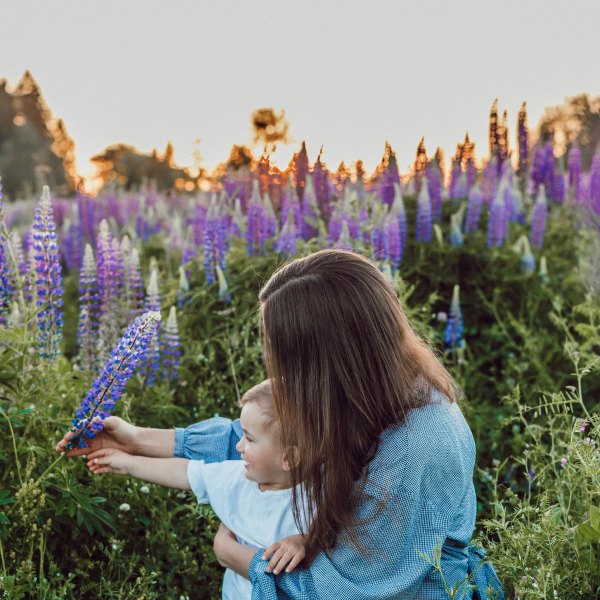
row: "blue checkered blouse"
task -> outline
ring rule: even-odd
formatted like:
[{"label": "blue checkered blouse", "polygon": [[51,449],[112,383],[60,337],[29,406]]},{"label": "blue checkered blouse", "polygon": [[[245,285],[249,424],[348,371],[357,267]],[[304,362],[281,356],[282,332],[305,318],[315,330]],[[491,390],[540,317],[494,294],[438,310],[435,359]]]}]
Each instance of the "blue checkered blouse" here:
[{"label": "blue checkered blouse", "polygon": [[[474,529],[476,513],[476,501],[473,479],[475,444],[470,430],[457,404],[449,402],[445,396],[436,393],[434,402],[422,408],[413,410],[405,424],[391,427],[382,434],[378,450],[370,466],[370,482],[366,491],[377,499],[386,495],[386,510],[382,511],[364,526],[363,543],[374,552],[370,555],[362,555],[340,540],[329,554],[322,551],[308,569],[274,575],[266,571],[267,562],[261,560],[262,551],[258,551],[250,564],[250,579],[253,585],[253,600],[276,600],[280,599],[309,600],[340,598],[344,600],[382,600],[393,599],[448,600],[440,574],[419,556],[419,551],[431,556],[436,545],[443,539],[441,566],[447,586],[451,589],[471,573],[477,589],[472,592],[465,583],[461,598],[504,599],[502,588],[491,565],[481,562],[484,552],[468,545]],[[234,448],[242,435],[240,422],[217,417],[176,431],[175,456],[212,462],[242,458]],[[362,516],[371,515],[376,501],[367,501],[361,509]]]}]

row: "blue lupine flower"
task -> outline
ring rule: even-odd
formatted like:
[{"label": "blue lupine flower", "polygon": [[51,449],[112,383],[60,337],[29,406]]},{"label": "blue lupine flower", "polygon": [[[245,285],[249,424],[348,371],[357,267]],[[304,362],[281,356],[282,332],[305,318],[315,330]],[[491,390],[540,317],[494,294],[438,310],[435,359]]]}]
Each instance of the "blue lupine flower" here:
[{"label": "blue lupine flower", "polygon": [[134,318],[143,312],[143,306],[144,290],[139,255],[137,249],[133,248],[130,255],[128,270],[129,286],[131,297],[131,309],[130,313]]},{"label": "blue lupine flower", "polygon": [[344,250],[352,252],[353,248],[350,235],[347,221],[343,221],[342,227],[342,231],[336,246],[338,250]]},{"label": "blue lupine flower", "polygon": [[198,255],[197,247],[195,243],[193,230],[192,226],[188,226],[185,238],[183,242],[182,251],[181,263],[184,265],[190,263],[196,259],[197,259]]},{"label": "blue lupine flower", "polygon": [[[150,386],[154,385],[156,378],[156,374],[159,369],[160,355],[160,323],[157,323],[148,344],[147,360],[145,364],[146,376],[146,383]],[[146,312],[160,312],[162,300],[158,284],[158,269],[151,266],[150,275],[150,280],[147,289],[147,295],[145,303]]]},{"label": "blue lupine flower", "polygon": [[306,240],[310,239],[316,236],[318,232],[317,226],[318,212],[316,194],[314,188],[314,183],[311,175],[307,173],[306,178],[304,192],[301,205],[302,223],[302,237]]},{"label": "blue lupine flower", "polygon": [[204,230],[207,213],[207,206],[201,201],[197,201],[194,206],[194,211],[192,219],[192,225],[195,245],[198,246],[202,244],[204,239]]},{"label": "blue lupine flower", "polygon": [[533,183],[533,189],[534,193],[537,193],[539,185],[543,183],[544,159],[544,151],[540,145],[535,145],[534,150],[530,176]]},{"label": "blue lupine flower", "polygon": [[498,171],[498,166],[497,157],[494,155],[486,165],[484,169],[483,175],[482,198],[484,204],[490,208],[495,197],[496,191]]},{"label": "blue lupine flower", "polygon": [[388,240],[388,253],[392,274],[393,275],[398,271],[404,249],[399,220],[394,208],[396,204],[393,204],[390,212],[386,218],[386,233]]},{"label": "blue lupine flower", "polygon": [[469,192],[465,228],[465,233],[473,233],[477,230],[480,216],[482,201],[482,192],[479,185],[474,185]]},{"label": "blue lupine flower", "polygon": [[80,273],[79,284],[80,295],[79,300],[80,309],[77,338],[78,344],[78,355],[79,365],[82,369],[90,371],[94,369],[96,361],[96,353],[98,330],[99,303],[97,271],[96,262],[90,244],[86,244],[84,254],[83,262]]},{"label": "blue lupine flower", "polygon": [[390,243],[387,222],[387,215],[384,214],[377,222],[373,231],[373,260],[380,261],[385,261],[389,259],[390,253]]},{"label": "blue lupine flower", "polygon": [[[315,192],[317,200],[317,206],[322,214],[326,213],[329,209],[329,203],[330,197],[328,181],[328,176],[329,174],[323,163],[321,163],[321,153],[320,153],[313,167],[313,172]],[[302,235],[300,231],[298,235]],[[298,229],[298,224],[295,225]]]},{"label": "blue lupine flower", "polygon": [[452,299],[450,307],[450,312],[445,332],[444,339],[447,346],[451,352],[464,345],[464,341],[462,338],[464,328],[463,323],[462,312],[460,307],[459,294],[459,286],[458,284],[454,286]]},{"label": "blue lupine flower", "polygon": [[569,187],[573,189],[576,201],[578,202],[580,198],[580,187],[581,165],[581,151],[577,142],[575,141],[569,152],[568,160],[569,182]]},{"label": "blue lupine flower", "polygon": [[342,209],[339,205],[335,208],[334,208],[329,221],[328,228],[328,244],[330,248],[335,246],[341,234],[343,220]]},{"label": "blue lupine flower", "polygon": [[207,284],[213,284],[216,280],[216,267],[218,266],[224,271],[226,267],[225,262],[225,256],[228,248],[227,229],[224,220],[219,213],[216,194],[213,194],[206,218],[204,230],[204,262]]},{"label": "blue lupine flower", "polygon": [[44,307],[38,313],[38,328],[39,356],[53,361],[54,357],[59,354],[58,343],[62,339],[63,315],[62,311],[63,301],[62,274],[51,200],[48,186],[44,186],[42,196],[35,212],[33,228],[34,232],[34,238],[36,282],[37,307]]},{"label": "blue lupine flower", "polygon": [[442,179],[440,170],[437,161],[433,161],[427,171],[428,186],[432,209],[432,219],[435,224],[441,220],[442,212],[442,204],[441,200],[442,190]]},{"label": "blue lupine flower", "polygon": [[591,206],[597,215],[600,215],[600,142],[596,148],[592,161],[590,176],[590,196]]},{"label": "blue lupine flower", "polygon": [[417,217],[416,240],[419,242],[431,242],[432,222],[432,214],[431,203],[429,195],[427,177],[424,178],[418,198],[417,205]]},{"label": "blue lupine flower", "polygon": [[547,213],[548,209],[547,204],[547,200],[544,185],[542,184],[539,189],[535,204],[533,209],[530,239],[531,246],[537,249],[541,249],[543,244]]},{"label": "blue lupine flower", "polygon": [[189,292],[189,283],[187,277],[186,272],[182,264],[179,268],[179,284],[177,296],[178,300],[178,308],[182,308],[186,302],[190,301]]},{"label": "blue lupine flower", "polygon": [[459,158],[457,159],[453,159],[452,162],[451,176],[448,189],[449,198],[455,201],[458,197],[457,193],[458,183],[462,173],[461,164],[461,159]]},{"label": "blue lupine flower", "polygon": [[461,229],[462,211],[459,211],[458,213],[451,215],[451,221],[450,242],[452,247],[457,247],[463,245],[463,235]]},{"label": "blue lupine flower", "polygon": [[391,206],[394,200],[396,186],[400,184],[400,177],[396,157],[390,146],[386,142],[386,152],[388,155],[387,164],[382,174],[379,192],[379,195],[385,204]]},{"label": "blue lupine flower", "polygon": [[496,246],[501,247],[503,243],[505,231],[504,222],[505,218],[504,193],[502,186],[498,190],[492,204],[488,226],[487,246],[489,247]]},{"label": "blue lupine flower", "polygon": [[268,193],[264,193],[263,198],[266,221],[266,226],[267,238],[275,238],[277,234],[277,229],[278,225],[276,216]]},{"label": "blue lupine flower", "polygon": [[170,310],[164,331],[162,342],[162,362],[163,366],[162,375],[162,380],[173,381],[178,379],[178,373],[177,368],[180,364],[179,357],[181,355],[177,319],[175,306],[172,306]]},{"label": "blue lupine flower", "polygon": [[134,370],[142,361],[161,317],[160,313],[151,311],[137,317],[133,323],[129,325],[125,333],[115,346],[89,391],[85,396],[73,420],[73,435],[66,446],[68,450],[79,447],[86,448],[88,439],[95,437],[102,430],[104,419],[109,416]]},{"label": "blue lupine flower", "polygon": [[259,181],[255,178],[253,186],[253,190],[248,209],[247,216],[247,222],[245,235],[246,239],[248,255],[263,254],[265,251],[264,245],[268,235],[268,226],[263,201],[260,194]]},{"label": "blue lupine flower", "polygon": [[0,239],[0,323],[5,324],[7,319],[10,300],[14,290],[14,279],[11,264],[11,258],[9,254],[9,240],[6,239],[5,214],[3,208],[1,179],[0,181],[0,218],[1,222]]},{"label": "blue lupine flower", "polygon": [[400,230],[401,242],[400,259],[402,255],[406,244],[407,232],[407,224],[406,213],[401,189],[399,183],[394,186],[395,194],[390,214],[397,216],[399,228]]},{"label": "blue lupine flower", "polygon": [[294,221],[294,210],[290,207],[288,211],[286,220],[281,230],[280,236],[274,245],[274,250],[280,253],[285,257],[293,257],[296,253],[296,241],[297,239],[295,222]]}]

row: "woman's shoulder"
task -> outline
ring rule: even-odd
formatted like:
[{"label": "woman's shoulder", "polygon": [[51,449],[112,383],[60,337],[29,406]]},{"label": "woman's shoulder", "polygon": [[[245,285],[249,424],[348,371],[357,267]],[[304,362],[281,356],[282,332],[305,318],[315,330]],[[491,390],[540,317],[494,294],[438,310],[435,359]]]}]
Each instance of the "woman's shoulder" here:
[{"label": "woman's shoulder", "polygon": [[410,412],[405,422],[391,426],[380,436],[380,443],[370,468],[375,468],[386,465],[395,466],[401,469],[411,469],[414,473],[419,467],[423,469],[434,466],[441,471],[466,468],[472,472],[475,458],[475,446],[472,434],[458,404],[434,389],[431,402]]}]

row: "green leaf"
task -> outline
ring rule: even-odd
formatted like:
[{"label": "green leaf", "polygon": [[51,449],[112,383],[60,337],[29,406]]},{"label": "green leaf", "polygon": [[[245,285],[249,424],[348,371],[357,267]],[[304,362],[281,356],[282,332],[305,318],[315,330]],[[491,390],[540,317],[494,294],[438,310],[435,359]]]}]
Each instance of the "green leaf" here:
[{"label": "green leaf", "polygon": [[580,524],[578,526],[578,531],[582,538],[584,542],[589,543],[598,543],[600,540],[600,533],[588,525]]},{"label": "green leaf", "polygon": [[597,531],[600,532],[600,509],[597,507],[592,505],[590,508],[590,518],[592,527]]},{"label": "green leaf", "polygon": [[138,516],[137,519],[138,520],[146,526],[146,527],[149,526],[150,522],[150,520],[146,517],[142,516]]},{"label": "green leaf", "polygon": [[0,513],[0,522],[3,522],[9,524],[10,522],[8,518],[2,513]]}]

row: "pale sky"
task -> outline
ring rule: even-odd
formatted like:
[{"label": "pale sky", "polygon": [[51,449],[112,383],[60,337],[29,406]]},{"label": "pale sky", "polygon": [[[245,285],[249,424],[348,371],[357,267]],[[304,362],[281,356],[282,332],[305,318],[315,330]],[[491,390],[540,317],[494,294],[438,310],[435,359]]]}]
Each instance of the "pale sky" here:
[{"label": "pale sky", "polygon": [[370,173],[381,159],[386,138],[395,150],[402,173],[406,173],[422,135],[429,155],[440,145],[446,152],[446,165],[468,129],[479,157],[488,155],[487,132],[489,109],[497,96],[500,111],[508,110],[511,149],[515,147],[515,123],[521,102],[527,101],[530,127],[536,124],[545,106],[561,103],[564,97],[583,92],[600,95],[598,72],[600,53],[600,0],[469,0],[375,1],[196,0],[2,1],[0,8],[0,76],[14,86],[27,68],[37,80],[54,116],[62,118],[75,141],[79,173],[91,175],[90,157],[117,142],[128,143],[147,153],[156,147],[161,153],[169,140],[174,144],[176,161],[183,166],[191,166],[195,140],[202,139],[199,148],[208,169],[227,159],[232,144],[248,143],[251,138],[250,114],[258,107],[285,109],[296,144],[279,148],[274,158],[282,169],[305,139],[311,164],[324,144],[323,159],[333,171],[343,159],[348,165],[360,157]]}]

